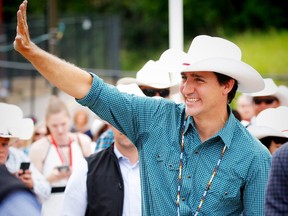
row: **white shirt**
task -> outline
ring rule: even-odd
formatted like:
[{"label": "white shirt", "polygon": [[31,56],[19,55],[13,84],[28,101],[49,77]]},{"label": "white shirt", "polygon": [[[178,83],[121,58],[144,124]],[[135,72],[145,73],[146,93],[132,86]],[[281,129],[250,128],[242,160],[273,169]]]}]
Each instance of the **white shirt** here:
[{"label": "white shirt", "polygon": [[[87,205],[87,187],[86,182],[87,178],[88,166],[86,160],[83,158],[78,165],[79,165],[78,169],[74,170],[68,181],[64,195],[63,207],[62,208],[63,215],[68,216],[84,216],[86,211]],[[140,184],[139,161],[133,165],[130,163],[129,159],[123,156],[114,145],[114,152],[118,159],[121,171],[124,184],[124,197],[123,216],[141,216],[141,188]]]}]

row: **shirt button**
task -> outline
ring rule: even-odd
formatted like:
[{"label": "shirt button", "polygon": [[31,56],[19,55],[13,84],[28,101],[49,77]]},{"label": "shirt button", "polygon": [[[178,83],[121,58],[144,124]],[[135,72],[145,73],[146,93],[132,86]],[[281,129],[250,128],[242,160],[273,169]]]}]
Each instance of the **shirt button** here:
[{"label": "shirt button", "polygon": [[228,192],[223,193],[226,195],[228,195]]},{"label": "shirt button", "polygon": [[183,203],[186,199],[184,198],[182,198]]},{"label": "shirt button", "polygon": [[118,183],[118,186],[120,190],[122,190],[122,186],[121,183]]},{"label": "shirt button", "polygon": [[195,151],[195,154],[198,154],[198,151]]},{"label": "shirt button", "polygon": [[191,175],[188,175],[189,180],[191,177]]}]

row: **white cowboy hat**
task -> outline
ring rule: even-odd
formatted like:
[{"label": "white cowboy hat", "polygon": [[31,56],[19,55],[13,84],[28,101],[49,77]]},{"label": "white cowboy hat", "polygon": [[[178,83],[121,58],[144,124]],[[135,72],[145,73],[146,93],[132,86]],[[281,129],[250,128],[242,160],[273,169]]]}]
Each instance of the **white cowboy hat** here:
[{"label": "white cowboy hat", "polygon": [[250,96],[254,97],[269,96],[273,96],[279,99],[281,105],[287,105],[288,103],[288,93],[287,86],[285,89],[285,86],[278,87],[273,80],[274,79],[269,78],[265,78],[264,80],[265,86],[263,90],[256,92],[248,94]]},{"label": "white cowboy hat", "polygon": [[126,77],[118,80],[118,84],[125,84],[123,85],[131,84],[133,83],[138,85],[139,86],[149,86],[151,87],[160,89],[169,88],[178,84],[172,81],[170,73],[169,72],[164,70],[163,65],[162,65],[157,61],[149,60],[137,73],[135,78]]},{"label": "white cowboy hat", "polygon": [[126,84],[119,84],[117,81],[117,89],[122,92],[124,92],[129,94],[133,94],[138,96],[142,96],[145,97],[145,95],[141,90],[138,85],[134,83],[128,84],[124,85]]},{"label": "white cowboy hat", "polygon": [[241,51],[239,47],[233,43],[229,41],[222,38],[217,37],[213,37],[205,35],[201,35],[194,38],[188,51],[188,61],[183,61],[184,65],[188,66],[182,70],[182,72],[197,71],[208,71],[220,73],[228,76],[238,81],[238,91],[245,93],[249,93],[259,91],[264,88],[264,84],[263,79],[259,73],[255,69],[249,65],[241,61]]},{"label": "white cowboy hat", "polygon": [[259,139],[264,138],[262,137],[272,136],[283,137],[288,138],[288,121],[283,120],[288,116],[288,107],[282,106],[281,106],[277,108],[269,108],[264,110],[257,115],[256,120],[256,125],[248,127],[248,130]]},{"label": "white cowboy hat", "polygon": [[260,91],[254,92],[247,95],[254,97],[264,96],[268,96],[276,94],[278,92],[278,88],[274,81],[270,78],[264,78],[263,81],[264,79],[265,88]]},{"label": "white cowboy hat", "polygon": [[260,126],[252,125],[247,128],[250,133],[258,139],[262,139],[262,138],[271,136],[274,137],[279,137],[288,138],[284,133],[274,129],[270,127],[264,126]]},{"label": "white cowboy hat", "polygon": [[18,138],[23,140],[27,140],[30,139],[33,133],[34,128],[34,124],[32,119],[28,118],[23,118],[23,113],[21,109],[17,106],[12,104],[0,103],[0,137],[9,138]]},{"label": "white cowboy hat", "polygon": [[281,85],[279,86],[278,87],[278,93],[277,97],[278,97],[280,101],[282,106],[288,106],[288,90],[287,86]]}]

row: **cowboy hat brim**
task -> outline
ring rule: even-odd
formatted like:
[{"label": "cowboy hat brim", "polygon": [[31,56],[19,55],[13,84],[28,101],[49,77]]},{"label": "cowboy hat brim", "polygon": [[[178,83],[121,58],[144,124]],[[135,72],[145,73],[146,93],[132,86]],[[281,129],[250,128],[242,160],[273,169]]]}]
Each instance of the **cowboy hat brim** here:
[{"label": "cowboy hat brim", "polygon": [[252,125],[247,128],[250,133],[258,139],[261,139],[265,137],[271,137],[269,136],[276,137],[288,138],[288,136],[284,133],[274,129],[267,126],[260,126]]},{"label": "cowboy hat brim", "polygon": [[191,63],[188,62],[183,64],[188,65],[181,72],[195,72],[208,71],[215,72],[226,75],[238,81],[238,91],[244,93],[250,93],[259,91],[263,90],[265,85],[263,79],[259,73],[253,68],[244,62],[227,58],[222,58],[219,57],[215,58],[210,58]]}]

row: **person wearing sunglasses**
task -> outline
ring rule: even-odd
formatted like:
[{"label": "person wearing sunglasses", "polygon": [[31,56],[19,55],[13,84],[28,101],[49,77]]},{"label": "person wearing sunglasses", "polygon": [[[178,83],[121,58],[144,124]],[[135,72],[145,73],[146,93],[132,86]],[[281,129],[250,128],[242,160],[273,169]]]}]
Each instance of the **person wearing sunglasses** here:
[{"label": "person wearing sunglasses", "polygon": [[122,78],[118,80],[117,84],[123,84],[125,85],[134,83],[137,84],[144,94],[148,97],[160,97],[169,99],[176,98],[176,93],[178,90],[180,80],[173,78],[169,72],[164,69],[158,61],[149,60],[136,74],[136,78],[126,77]]},{"label": "person wearing sunglasses", "polygon": [[253,106],[255,115],[252,119],[251,121],[251,125],[256,124],[255,119],[258,114],[264,110],[270,108],[276,108],[282,105],[288,104],[287,103],[288,99],[288,95],[282,93],[281,89],[279,88],[271,78],[265,78],[264,80],[265,84],[265,88],[261,91],[249,94],[248,95],[252,97]]}]

